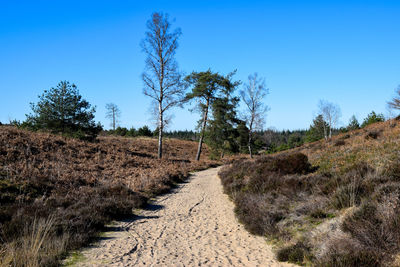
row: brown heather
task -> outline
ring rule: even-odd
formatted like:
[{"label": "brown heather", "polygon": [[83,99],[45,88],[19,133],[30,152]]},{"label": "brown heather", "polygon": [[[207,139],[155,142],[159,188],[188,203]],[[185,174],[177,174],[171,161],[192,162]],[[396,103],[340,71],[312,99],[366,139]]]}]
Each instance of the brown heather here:
[{"label": "brown heather", "polygon": [[269,156],[261,156],[254,160],[240,160],[221,170],[220,176],[226,192],[235,203],[237,217],[251,233],[266,236],[277,248],[277,259],[284,261],[289,261],[309,266],[400,266],[400,127],[395,119],[387,122],[374,124],[365,128],[336,136],[329,143],[323,140],[305,145],[299,148]]},{"label": "brown heather", "polygon": [[204,160],[197,162],[193,160],[196,154],[197,143],[170,139],[165,140],[165,157],[161,161],[157,159],[157,144],[155,139],[145,138],[99,137],[96,144],[44,133],[36,133],[0,125],[0,266],[56,266],[68,250],[75,249],[87,244],[112,220],[132,215],[132,209],[143,207],[150,196],[166,192],[178,182],[184,181],[189,172],[206,168],[218,163],[207,159],[208,152],[206,148],[203,155]]}]

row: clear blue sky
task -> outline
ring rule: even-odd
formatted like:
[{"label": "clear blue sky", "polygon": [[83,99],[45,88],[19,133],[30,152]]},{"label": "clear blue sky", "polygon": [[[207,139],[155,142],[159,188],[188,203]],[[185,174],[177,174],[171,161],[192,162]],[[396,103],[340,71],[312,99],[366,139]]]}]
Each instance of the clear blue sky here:
[{"label": "clear blue sky", "polygon": [[[42,91],[56,85],[61,80],[68,80],[76,84],[84,97],[97,107],[96,119],[108,128],[109,124],[105,118],[105,103],[114,102],[122,111],[121,126],[138,127],[151,122],[148,113],[150,100],[142,94],[142,83],[140,76],[144,67],[144,56],[139,45],[144,35],[146,22],[154,11],[164,12],[176,19],[173,26],[182,28],[182,33],[176,57],[181,69],[187,73],[211,69],[225,74],[237,68],[237,79],[245,81],[250,73],[257,72],[266,79],[270,92],[265,103],[270,106],[266,126],[281,129],[307,128],[316,112],[318,99],[325,99],[340,105],[342,112],[341,124],[346,124],[353,113],[361,120],[371,111],[386,113],[386,103],[394,94],[394,90],[400,83],[400,1],[370,0],[348,1],[213,1],[209,0],[195,1],[78,1],[74,0],[24,1],[0,0],[0,121],[4,123],[11,119],[24,120],[25,114],[30,112],[29,102],[35,102]],[[175,115],[170,129],[193,129],[199,115],[183,110],[174,111]]]}]

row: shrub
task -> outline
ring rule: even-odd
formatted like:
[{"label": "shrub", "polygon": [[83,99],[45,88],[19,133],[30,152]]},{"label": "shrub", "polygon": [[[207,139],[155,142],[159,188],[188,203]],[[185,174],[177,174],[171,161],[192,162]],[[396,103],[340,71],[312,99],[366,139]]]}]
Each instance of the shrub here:
[{"label": "shrub", "polygon": [[332,198],[332,205],[337,209],[341,209],[354,206],[359,205],[364,192],[363,188],[359,185],[357,181],[352,182],[352,183],[338,187]]},{"label": "shrub", "polygon": [[317,219],[321,219],[328,218],[330,215],[326,212],[324,210],[317,208],[319,209],[312,210],[310,214],[311,217]]},{"label": "shrub", "polygon": [[316,260],[316,266],[327,267],[375,267],[382,266],[382,260],[381,256],[374,251],[363,247],[358,243],[356,241],[349,238],[338,238],[330,241],[325,252],[323,256]]},{"label": "shrub", "polygon": [[[378,204],[368,201],[364,203],[352,214],[347,217],[343,222],[342,228],[365,247],[383,255],[387,253],[392,254],[400,251],[400,245],[398,241],[400,240],[400,231],[399,227],[400,223],[400,207],[397,206],[399,201],[398,196],[391,200]],[[397,201],[397,204],[394,204],[393,201]]]},{"label": "shrub", "polygon": [[280,261],[286,261],[299,264],[302,264],[304,259],[307,258],[311,258],[310,248],[302,243],[303,242],[299,242],[294,245],[289,246],[285,247],[282,248],[277,251],[277,259]]},{"label": "shrub", "polygon": [[265,156],[253,161],[243,160],[235,162],[231,167],[226,167],[221,170],[220,175],[225,192],[229,194],[233,199],[236,205],[235,211],[240,222],[242,222],[247,230],[254,234],[261,235],[279,236],[281,234],[277,224],[287,217],[291,201],[295,199],[298,192],[309,189],[313,181],[305,179],[299,179],[298,174],[308,173],[311,169],[310,165],[307,158],[304,154],[298,153],[289,154],[285,153],[277,156]]},{"label": "shrub", "polygon": [[370,131],[365,135],[365,139],[376,139],[380,136],[380,132],[378,131]]},{"label": "shrub", "polygon": [[343,146],[347,143],[343,140],[338,140],[334,142],[334,146]]},{"label": "shrub", "polygon": [[258,168],[263,172],[276,172],[282,175],[289,174],[304,174],[308,173],[311,169],[311,165],[308,161],[307,156],[301,153],[285,153],[280,155],[274,156],[267,156],[256,160],[256,165],[262,165]]},{"label": "shrub", "polygon": [[245,227],[250,233],[258,235],[263,235],[267,234],[270,236],[274,236],[278,234],[278,229],[276,224],[284,218],[285,212],[284,210],[279,209],[280,207],[269,205],[273,197],[265,194],[258,194],[260,195],[242,193],[235,197],[235,202],[236,206],[235,211],[238,218],[240,222],[244,224]]}]

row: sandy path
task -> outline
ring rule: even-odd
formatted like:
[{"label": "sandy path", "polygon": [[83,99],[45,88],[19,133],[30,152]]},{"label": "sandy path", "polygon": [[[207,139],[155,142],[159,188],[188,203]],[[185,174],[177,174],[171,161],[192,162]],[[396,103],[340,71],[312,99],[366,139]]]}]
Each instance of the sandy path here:
[{"label": "sandy path", "polygon": [[90,248],[83,251],[86,260],[78,266],[294,266],[288,264],[280,263],[275,260],[271,249],[266,243],[263,238],[250,235],[237,221],[233,211],[234,205],[223,192],[220,180],[217,176],[218,168],[214,168],[194,174],[191,179],[170,194],[157,198],[147,210],[141,211],[139,219],[120,222],[108,232],[105,238]]}]

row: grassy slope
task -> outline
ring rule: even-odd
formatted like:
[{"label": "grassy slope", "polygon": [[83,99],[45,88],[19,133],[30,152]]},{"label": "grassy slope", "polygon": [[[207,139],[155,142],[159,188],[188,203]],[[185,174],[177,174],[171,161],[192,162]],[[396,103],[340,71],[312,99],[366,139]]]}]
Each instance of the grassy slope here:
[{"label": "grassy slope", "polygon": [[301,152],[307,155],[311,163],[321,168],[321,171],[333,171],[337,172],[344,171],[350,166],[359,163],[364,162],[379,171],[383,171],[398,161],[398,156],[400,137],[400,122],[394,120],[385,122],[372,124],[365,128],[336,136],[330,142],[320,141],[302,146],[291,151],[296,152]]},{"label": "grassy slope", "polygon": [[[238,161],[228,168],[223,169],[220,175],[226,191],[232,198],[236,205],[237,215],[251,233],[268,236],[277,245],[277,258],[307,265],[324,266],[399,266],[400,236],[400,123],[395,121],[373,124],[366,128],[337,136],[328,142],[321,141],[305,145],[290,151],[267,157],[262,157],[252,161]],[[302,154],[306,154],[313,167],[308,165]]]},{"label": "grassy slope", "polygon": [[200,162],[193,161],[198,143],[169,139],[165,140],[164,159],[160,161],[156,159],[157,151],[156,139],[143,138],[100,137],[98,143],[90,143],[43,133],[35,133],[0,125],[0,266],[54,266],[67,250],[77,248],[90,242],[107,222],[132,214],[132,210],[145,204],[148,197],[168,191],[176,183],[185,179],[190,171],[203,169],[217,163],[206,159],[208,154],[207,147],[204,151],[203,158]]}]

